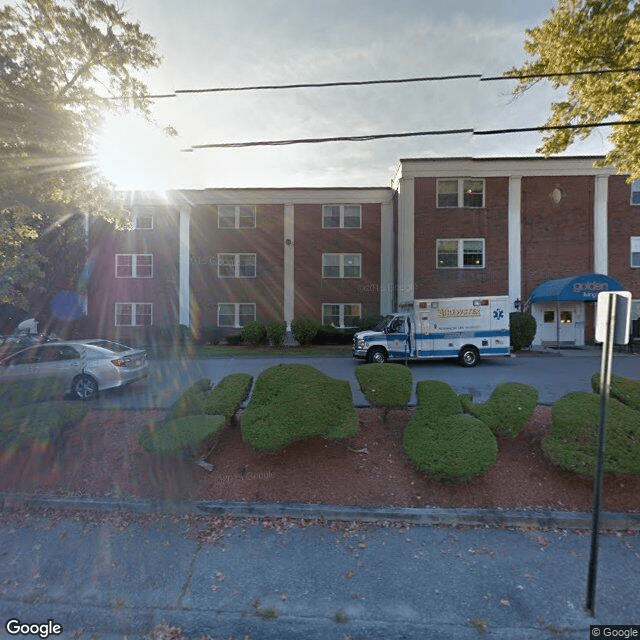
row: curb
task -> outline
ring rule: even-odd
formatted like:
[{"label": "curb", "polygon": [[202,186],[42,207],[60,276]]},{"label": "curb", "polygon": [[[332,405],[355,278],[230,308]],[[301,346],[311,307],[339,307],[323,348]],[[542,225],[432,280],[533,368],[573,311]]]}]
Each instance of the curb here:
[{"label": "curb", "polygon": [[[286,518],[306,520],[378,522],[383,521],[400,522],[422,526],[460,526],[519,527],[541,529],[559,528],[563,529],[592,530],[592,512],[580,512],[531,509],[408,507],[374,507],[296,503],[237,502],[219,501],[191,501],[187,502],[100,497],[10,494],[0,493],[0,512],[17,511],[27,509],[85,510],[103,512],[127,512],[138,514],[208,516],[216,517],[227,516],[235,518]],[[600,517],[600,530],[640,532],[640,513],[601,512]]]}]

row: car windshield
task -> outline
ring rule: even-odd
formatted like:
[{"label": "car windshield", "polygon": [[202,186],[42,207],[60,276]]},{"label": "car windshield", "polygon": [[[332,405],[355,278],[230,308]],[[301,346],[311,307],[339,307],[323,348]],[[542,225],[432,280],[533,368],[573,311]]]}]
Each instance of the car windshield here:
[{"label": "car windshield", "polygon": [[393,315],[387,315],[381,319],[374,327],[373,330],[376,331],[381,332],[385,330],[389,323],[394,317]]}]

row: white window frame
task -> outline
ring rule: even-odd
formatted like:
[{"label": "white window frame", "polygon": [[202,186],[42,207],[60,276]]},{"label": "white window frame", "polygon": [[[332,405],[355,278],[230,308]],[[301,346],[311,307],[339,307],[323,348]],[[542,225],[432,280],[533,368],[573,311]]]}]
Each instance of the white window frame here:
[{"label": "white window frame", "polygon": [[[240,323],[241,314],[239,309],[243,306],[247,307],[251,306],[253,309],[253,321],[256,321],[256,303],[242,303],[222,302],[218,302],[217,319],[218,327],[225,328],[242,328],[243,324]],[[234,308],[234,320],[233,324],[220,324],[220,313],[222,305],[233,306]],[[230,315],[229,313],[224,315]]]},{"label": "white window frame", "polygon": [[[362,277],[362,253],[322,253],[322,274],[323,278],[332,279],[356,279]],[[344,273],[346,260],[351,256],[357,256],[359,260],[359,274],[356,276],[345,276]],[[330,255],[332,257],[339,256],[339,276],[331,276],[325,275],[325,268],[328,266],[336,266],[334,265],[329,265],[325,264],[326,260]]]},{"label": "white window frame", "polygon": [[[153,303],[147,302],[116,302],[114,307],[115,311],[115,326],[153,326]],[[123,314],[119,312],[119,307],[124,305],[131,305],[131,323],[118,323],[118,317]],[[150,317],[150,323],[139,323],[137,320],[139,316]],[[149,307],[150,312],[149,314],[138,311],[138,307],[143,305]]]},{"label": "white window frame", "polygon": [[323,325],[328,323],[325,323],[325,307],[332,307],[339,306],[339,323],[336,328],[342,328],[340,329],[350,328],[354,328],[352,326],[345,325],[345,307],[349,306],[358,308],[358,318],[362,319],[362,305],[359,303],[322,303],[322,315],[321,322]]},{"label": "white window frame", "polygon": [[[116,254],[115,259],[115,277],[119,279],[145,278],[149,279],[154,277],[154,259],[153,254]],[[150,268],[150,275],[139,275],[138,260],[141,257],[150,257],[151,261]],[[130,275],[119,275],[119,266],[121,269],[129,266],[131,267],[130,271]],[[125,264],[119,264],[119,259],[124,257],[131,257],[131,265]],[[140,265],[146,268],[150,265]]]},{"label": "white window frame", "polygon": [[[631,236],[630,239],[630,268],[640,268],[640,236]],[[634,262],[634,257],[635,259],[635,265]]]},{"label": "white window frame", "polygon": [[[485,208],[486,188],[486,182],[484,178],[479,178],[468,177],[464,178],[445,178],[437,179],[436,184],[436,208],[459,208],[480,209]],[[453,205],[439,205],[439,188],[441,183],[446,182],[451,182],[453,181],[457,181],[457,204]],[[482,182],[482,204],[479,206],[464,204],[465,182]]]},{"label": "white window frame", "polygon": [[630,206],[640,206],[640,180],[636,180],[631,183],[630,188]]},{"label": "white window frame", "polygon": [[[154,217],[153,213],[135,213],[133,220],[133,230],[154,230]],[[140,221],[145,219],[150,219],[150,224],[146,226],[141,226]]]},{"label": "white window frame", "polygon": [[[218,278],[255,278],[257,273],[257,254],[253,253],[219,253],[217,261],[218,267]],[[253,275],[240,275],[240,261],[241,257],[245,257],[252,256],[253,258]],[[234,275],[221,275],[220,271],[221,263],[221,259],[226,256],[227,257],[232,256],[234,265]]]},{"label": "white window frame", "polygon": [[[436,268],[445,270],[448,269],[467,269],[476,270],[485,268],[486,262],[486,243],[484,238],[440,238],[436,240]],[[457,265],[453,266],[439,265],[439,246],[441,242],[457,242]],[[465,242],[482,242],[482,258],[483,260],[481,265],[464,265],[464,250]]]},{"label": "white window frame", "polygon": [[[339,205],[335,204],[324,204],[322,208],[322,229],[362,229],[362,205],[358,204],[343,204]],[[325,211],[334,207],[339,207],[339,226],[330,226],[325,223]],[[353,207],[358,209],[358,226],[345,226],[345,209],[348,207]]]},{"label": "white window frame", "polygon": [[[256,205],[217,205],[218,225],[218,229],[235,229],[256,228]],[[252,225],[242,224],[242,220],[247,216],[241,216],[241,211],[243,208],[250,209],[252,213]],[[233,215],[234,225],[221,225],[221,220],[226,218],[221,214],[226,208],[227,212],[226,219],[231,219],[231,210],[233,210]]]}]

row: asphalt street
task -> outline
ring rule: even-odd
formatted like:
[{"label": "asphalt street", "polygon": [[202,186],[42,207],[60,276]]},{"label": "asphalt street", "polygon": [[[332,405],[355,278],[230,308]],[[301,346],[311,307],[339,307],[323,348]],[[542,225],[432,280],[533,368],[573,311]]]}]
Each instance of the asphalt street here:
[{"label": "asphalt street", "polygon": [[[591,375],[600,371],[600,351],[596,348],[582,350],[566,350],[539,355],[519,355],[515,357],[486,358],[475,368],[463,368],[451,360],[414,362],[408,364],[413,376],[414,390],[411,402],[415,403],[415,385],[419,380],[437,379],[449,383],[456,392],[471,394],[476,402],[484,402],[496,386],[503,382],[520,382],[532,385],[539,391],[540,404],[552,404],[570,391],[591,391]],[[121,408],[125,409],[166,408],[191,384],[199,379],[208,378],[215,384],[228,374],[242,372],[257,376],[264,370],[279,363],[298,363],[310,365],[335,378],[347,380],[351,385],[353,401],[357,405],[366,405],[367,401],[361,392],[354,371],[363,363],[348,356],[335,357],[247,357],[150,360],[150,373],[147,379],[123,389],[103,393],[95,404],[97,408]],[[614,374],[640,379],[640,354],[615,353],[613,365]]]},{"label": "asphalt street", "polygon": [[483,637],[510,640],[561,638],[588,640],[590,624],[640,624],[640,535],[618,533],[601,535],[595,613],[593,618],[584,610],[589,552],[589,535],[568,530],[511,530],[493,527],[405,526],[394,524],[298,524],[277,520],[236,522],[178,517],[149,518],[18,515],[3,514],[0,537],[0,621],[4,638],[9,619],[31,624],[53,621],[64,629],[59,637],[83,639],[143,638],[157,624],[179,627],[189,639],[206,634],[216,639],[285,640],[365,640],[404,638],[408,640],[476,640]]}]

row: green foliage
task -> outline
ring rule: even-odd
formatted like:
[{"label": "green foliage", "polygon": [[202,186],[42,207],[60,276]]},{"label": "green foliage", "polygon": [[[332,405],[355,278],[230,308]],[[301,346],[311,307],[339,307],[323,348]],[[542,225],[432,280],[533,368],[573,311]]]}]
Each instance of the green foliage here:
[{"label": "green foliage", "polygon": [[[640,411],[640,381],[612,374],[610,384],[610,396],[637,411]],[[595,393],[600,393],[600,373],[595,373],[591,379],[592,387]]]},{"label": "green foliage", "polygon": [[284,322],[274,321],[267,324],[266,329],[266,334],[267,338],[273,346],[278,347],[282,345],[284,341],[286,330],[286,323]]},{"label": "green foliage", "polygon": [[460,400],[451,387],[445,383],[438,381],[423,381],[418,384],[417,391],[419,405],[415,414],[405,429],[403,441],[405,451],[417,469],[435,479],[471,482],[473,478],[486,472],[496,459],[497,453],[497,443],[495,437],[486,424],[470,415],[462,414]]},{"label": "green foliage", "polygon": [[293,336],[301,346],[306,346],[310,345],[318,332],[319,328],[318,323],[311,319],[305,318],[293,320],[291,324]]},{"label": "green foliage", "polygon": [[370,314],[362,317],[358,324],[358,331],[371,330],[379,323],[383,316],[376,314]]},{"label": "green foliage", "polygon": [[204,404],[204,413],[212,415],[223,415],[226,421],[233,417],[248,394],[253,380],[252,375],[241,373],[227,375],[211,390],[206,394]]},{"label": "green foliage", "polygon": [[60,446],[65,431],[74,426],[80,421],[86,412],[87,408],[85,403],[76,403],[60,401],[53,402],[39,402],[25,405],[0,413],[0,444],[5,447],[12,446],[17,446],[25,442],[51,443],[55,446]]},{"label": "green foliage", "polygon": [[517,383],[504,383],[497,386],[492,393],[488,401],[482,404],[475,404],[466,396],[460,397],[464,410],[485,423],[496,436],[515,437],[532,416],[538,401],[538,393],[536,389],[528,385]]},{"label": "green foliage", "polygon": [[192,384],[185,392],[183,392],[180,396],[169,408],[165,417],[165,421],[190,415],[196,415],[205,413],[205,405],[207,395],[211,388],[211,381],[208,379],[202,379]]},{"label": "green foliage", "polygon": [[13,408],[19,406],[43,401],[62,400],[67,390],[61,380],[54,377],[49,377],[31,381],[22,381],[4,382],[0,383],[0,407],[5,408]]},{"label": "green foliage", "polygon": [[332,379],[309,365],[289,364],[269,368],[259,376],[254,387],[252,399],[241,420],[242,437],[252,448],[263,451],[276,451],[285,445],[317,435],[333,439],[342,439],[355,435],[358,430],[358,418],[352,403],[350,386],[347,381]]},{"label": "green foliage", "polygon": [[[508,71],[506,75],[529,75],[528,79],[520,80],[514,92],[521,93],[541,80],[539,75],[570,73],[603,69],[633,69],[640,65],[640,50],[637,45],[638,5],[622,0],[603,2],[592,0],[558,0],[549,17],[537,27],[527,30],[524,48],[530,59],[522,66]],[[552,104],[552,114],[545,125],[582,125],[610,120],[631,121],[637,119],[637,97],[640,92],[640,77],[634,69],[628,72],[576,75],[555,75],[549,79],[555,89],[562,88],[561,100]],[[616,167],[621,174],[629,173],[632,180],[640,179],[640,128],[632,126],[612,127],[610,136],[611,148],[603,163]],[[591,128],[561,129],[547,132],[539,151],[547,155],[562,152],[576,140],[589,136]]]},{"label": "green foliage", "polygon": [[242,335],[240,334],[234,334],[226,337],[225,339],[228,345],[236,346],[240,344],[242,341]]},{"label": "green foliage", "polygon": [[355,333],[355,329],[339,329],[330,325],[322,325],[318,327],[317,332],[312,341],[313,344],[320,345],[338,345],[351,344]]},{"label": "green foliage", "polygon": [[535,318],[531,315],[527,313],[517,312],[510,313],[510,334],[511,346],[516,350],[526,349],[531,345],[535,336],[537,327]]},{"label": "green foliage", "polygon": [[262,343],[266,338],[266,329],[264,325],[256,320],[243,325],[241,332],[241,341],[256,346]]},{"label": "green foliage", "polygon": [[[543,450],[553,463],[561,468],[578,474],[591,476],[595,474],[600,416],[600,398],[596,395],[584,392],[575,392],[566,395],[553,405],[552,414],[552,422],[549,432],[542,442]],[[608,404],[604,469],[604,473],[627,474],[640,474],[640,413],[611,398]]]},{"label": "green foliage", "polygon": [[412,387],[412,375],[409,369],[397,364],[385,363],[383,364],[367,364],[359,366],[355,369],[356,376],[359,382],[362,391],[372,405],[386,407],[405,407],[410,399]]},{"label": "green foliage", "polygon": [[221,330],[216,326],[212,325],[208,325],[200,329],[200,344],[216,345],[221,341],[222,335]]},{"label": "green foliage", "polygon": [[225,424],[225,416],[217,415],[190,415],[153,424],[143,431],[140,437],[140,444],[150,452],[159,454],[163,456],[168,456],[180,452],[190,457],[195,457],[198,449],[204,441],[217,433]]}]

